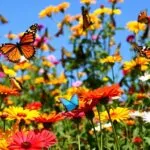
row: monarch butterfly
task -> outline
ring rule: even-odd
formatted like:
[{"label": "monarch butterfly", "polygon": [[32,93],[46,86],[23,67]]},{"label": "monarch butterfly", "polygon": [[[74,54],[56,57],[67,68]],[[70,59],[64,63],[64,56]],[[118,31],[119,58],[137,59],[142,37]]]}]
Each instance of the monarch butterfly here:
[{"label": "monarch butterfly", "polygon": [[93,24],[90,19],[89,13],[87,9],[86,10],[84,6],[81,7],[82,12],[83,24],[83,30],[85,30]]},{"label": "monarch butterfly", "polygon": [[33,45],[33,44],[35,40],[35,36],[38,26],[38,24],[33,24],[35,25],[31,25],[29,29],[25,31],[25,32],[21,38],[20,37],[20,42],[16,43],[17,44],[7,43],[3,44],[0,46],[0,50],[3,54],[7,56],[9,61],[14,62],[20,62],[20,61],[23,55],[26,59],[29,59],[33,57],[35,53],[35,49]]},{"label": "monarch butterfly", "polygon": [[61,103],[63,104],[67,111],[71,111],[77,108],[79,104],[78,96],[75,94],[70,98],[72,99],[68,100],[64,98],[60,98]]},{"label": "monarch butterfly", "polygon": [[20,82],[16,79],[14,77],[10,77],[10,81],[12,88],[14,88],[18,90],[19,91],[23,90],[22,89],[22,86]]},{"label": "monarch butterfly", "polygon": [[139,52],[141,56],[143,56],[149,59],[150,59],[150,47],[144,46],[138,46],[134,41],[132,44],[133,48]]},{"label": "monarch butterfly", "polygon": [[138,22],[148,24],[149,22],[149,21],[146,10],[145,11],[141,11],[139,15],[138,16]]}]

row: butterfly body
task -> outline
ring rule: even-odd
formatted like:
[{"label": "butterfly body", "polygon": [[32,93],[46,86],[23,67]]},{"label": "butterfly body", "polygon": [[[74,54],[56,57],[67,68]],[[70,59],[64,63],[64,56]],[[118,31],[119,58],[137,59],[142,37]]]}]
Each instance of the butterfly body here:
[{"label": "butterfly body", "polygon": [[61,103],[63,104],[67,111],[71,111],[77,108],[79,104],[78,96],[75,94],[70,98],[72,99],[68,100],[64,98],[60,98]]},{"label": "butterfly body", "polygon": [[12,62],[19,62],[21,58],[21,56],[23,56],[27,59],[31,59],[34,55],[35,53],[35,49],[33,45],[33,44],[35,40],[35,36],[37,29],[38,25],[37,24],[33,24],[35,25],[29,26],[31,27],[27,30],[26,31],[20,39],[20,42],[15,43],[17,44],[10,43],[6,43],[1,45],[0,50],[3,54],[7,56],[8,60]]},{"label": "butterfly body", "polygon": [[83,24],[83,30],[85,30],[93,24],[90,19],[89,13],[87,9],[86,10],[84,6],[81,7],[82,12]]}]

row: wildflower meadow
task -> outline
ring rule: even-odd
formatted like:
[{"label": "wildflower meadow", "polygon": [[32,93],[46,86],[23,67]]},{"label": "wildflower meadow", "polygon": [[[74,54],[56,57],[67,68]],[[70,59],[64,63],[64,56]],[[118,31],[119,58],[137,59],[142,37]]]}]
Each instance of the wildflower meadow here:
[{"label": "wildflower meadow", "polygon": [[[40,21],[32,23],[17,34],[13,33],[13,29],[8,29],[10,32],[0,36],[5,36],[5,41],[0,43],[0,143],[0,150],[150,150],[150,91],[150,64],[150,16],[147,9],[141,9],[134,20],[129,20],[122,26],[117,20],[123,12],[120,6],[124,5],[124,0],[107,0],[107,6],[95,0],[78,0],[80,3],[78,14],[70,14],[68,10],[72,5],[71,1],[66,1],[58,3],[54,6],[49,0],[49,5],[41,8],[37,15]],[[0,20],[1,28],[7,28],[12,19],[6,17],[5,14],[0,14]],[[123,38],[125,30],[128,33],[124,42],[120,42],[117,38],[118,34]],[[121,47],[125,44],[128,45],[128,61],[126,56],[122,55],[126,50]],[[44,20],[48,20],[48,24],[55,24],[55,32],[50,25],[43,24]],[[58,49],[54,45],[58,45],[62,48]]]}]

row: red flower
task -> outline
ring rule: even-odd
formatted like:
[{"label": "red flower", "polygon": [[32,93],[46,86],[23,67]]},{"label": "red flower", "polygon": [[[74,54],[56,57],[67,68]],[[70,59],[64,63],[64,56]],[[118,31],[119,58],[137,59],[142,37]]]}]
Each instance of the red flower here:
[{"label": "red flower", "polygon": [[28,104],[27,104],[25,108],[27,109],[34,110],[39,110],[40,109],[42,105],[41,102],[32,102]]},{"label": "red flower", "polygon": [[139,144],[143,142],[141,141],[143,141],[141,137],[134,137],[132,141],[134,142],[132,143]]},{"label": "red flower", "polygon": [[12,136],[12,140],[8,147],[9,149],[10,150],[34,150],[47,149],[56,143],[56,136],[51,132],[47,130],[43,130],[41,131],[37,131],[17,132],[16,134]]},{"label": "red flower", "polygon": [[62,115],[65,116],[70,119],[79,119],[85,116],[84,112],[80,112],[75,110],[73,111],[67,112],[63,112]]}]

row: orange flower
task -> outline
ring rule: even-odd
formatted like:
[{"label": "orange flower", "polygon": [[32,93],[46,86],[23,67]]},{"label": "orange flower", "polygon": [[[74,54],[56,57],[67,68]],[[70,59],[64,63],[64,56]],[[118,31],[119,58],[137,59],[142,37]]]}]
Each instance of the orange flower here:
[{"label": "orange flower", "polygon": [[0,95],[19,95],[19,93],[17,89],[6,87],[8,86],[0,85]]},{"label": "orange flower", "polygon": [[80,101],[79,110],[81,110],[85,112],[86,112],[90,110],[100,102],[101,103],[108,103],[109,100],[112,100],[113,97],[120,96],[122,94],[122,90],[121,90],[119,85],[118,84],[114,84],[110,86],[101,87],[87,92],[83,92],[80,97]]},{"label": "orange flower", "polygon": [[56,112],[52,112],[51,114],[46,114],[46,113],[41,115],[35,119],[37,121],[35,122],[44,123],[53,123],[64,119],[64,117],[61,113],[57,114]]},{"label": "orange flower", "polygon": [[88,102],[88,101],[92,100],[93,101],[101,101],[102,99],[106,99],[106,97],[109,101],[110,99],[111,98],[116,96],[120,96],[122,94],[122,90],[121,90],[119,85],[118,84],[114,84],[110,86],[101,87],[88,92],[82,94],[82,98],[83,100]]}]

